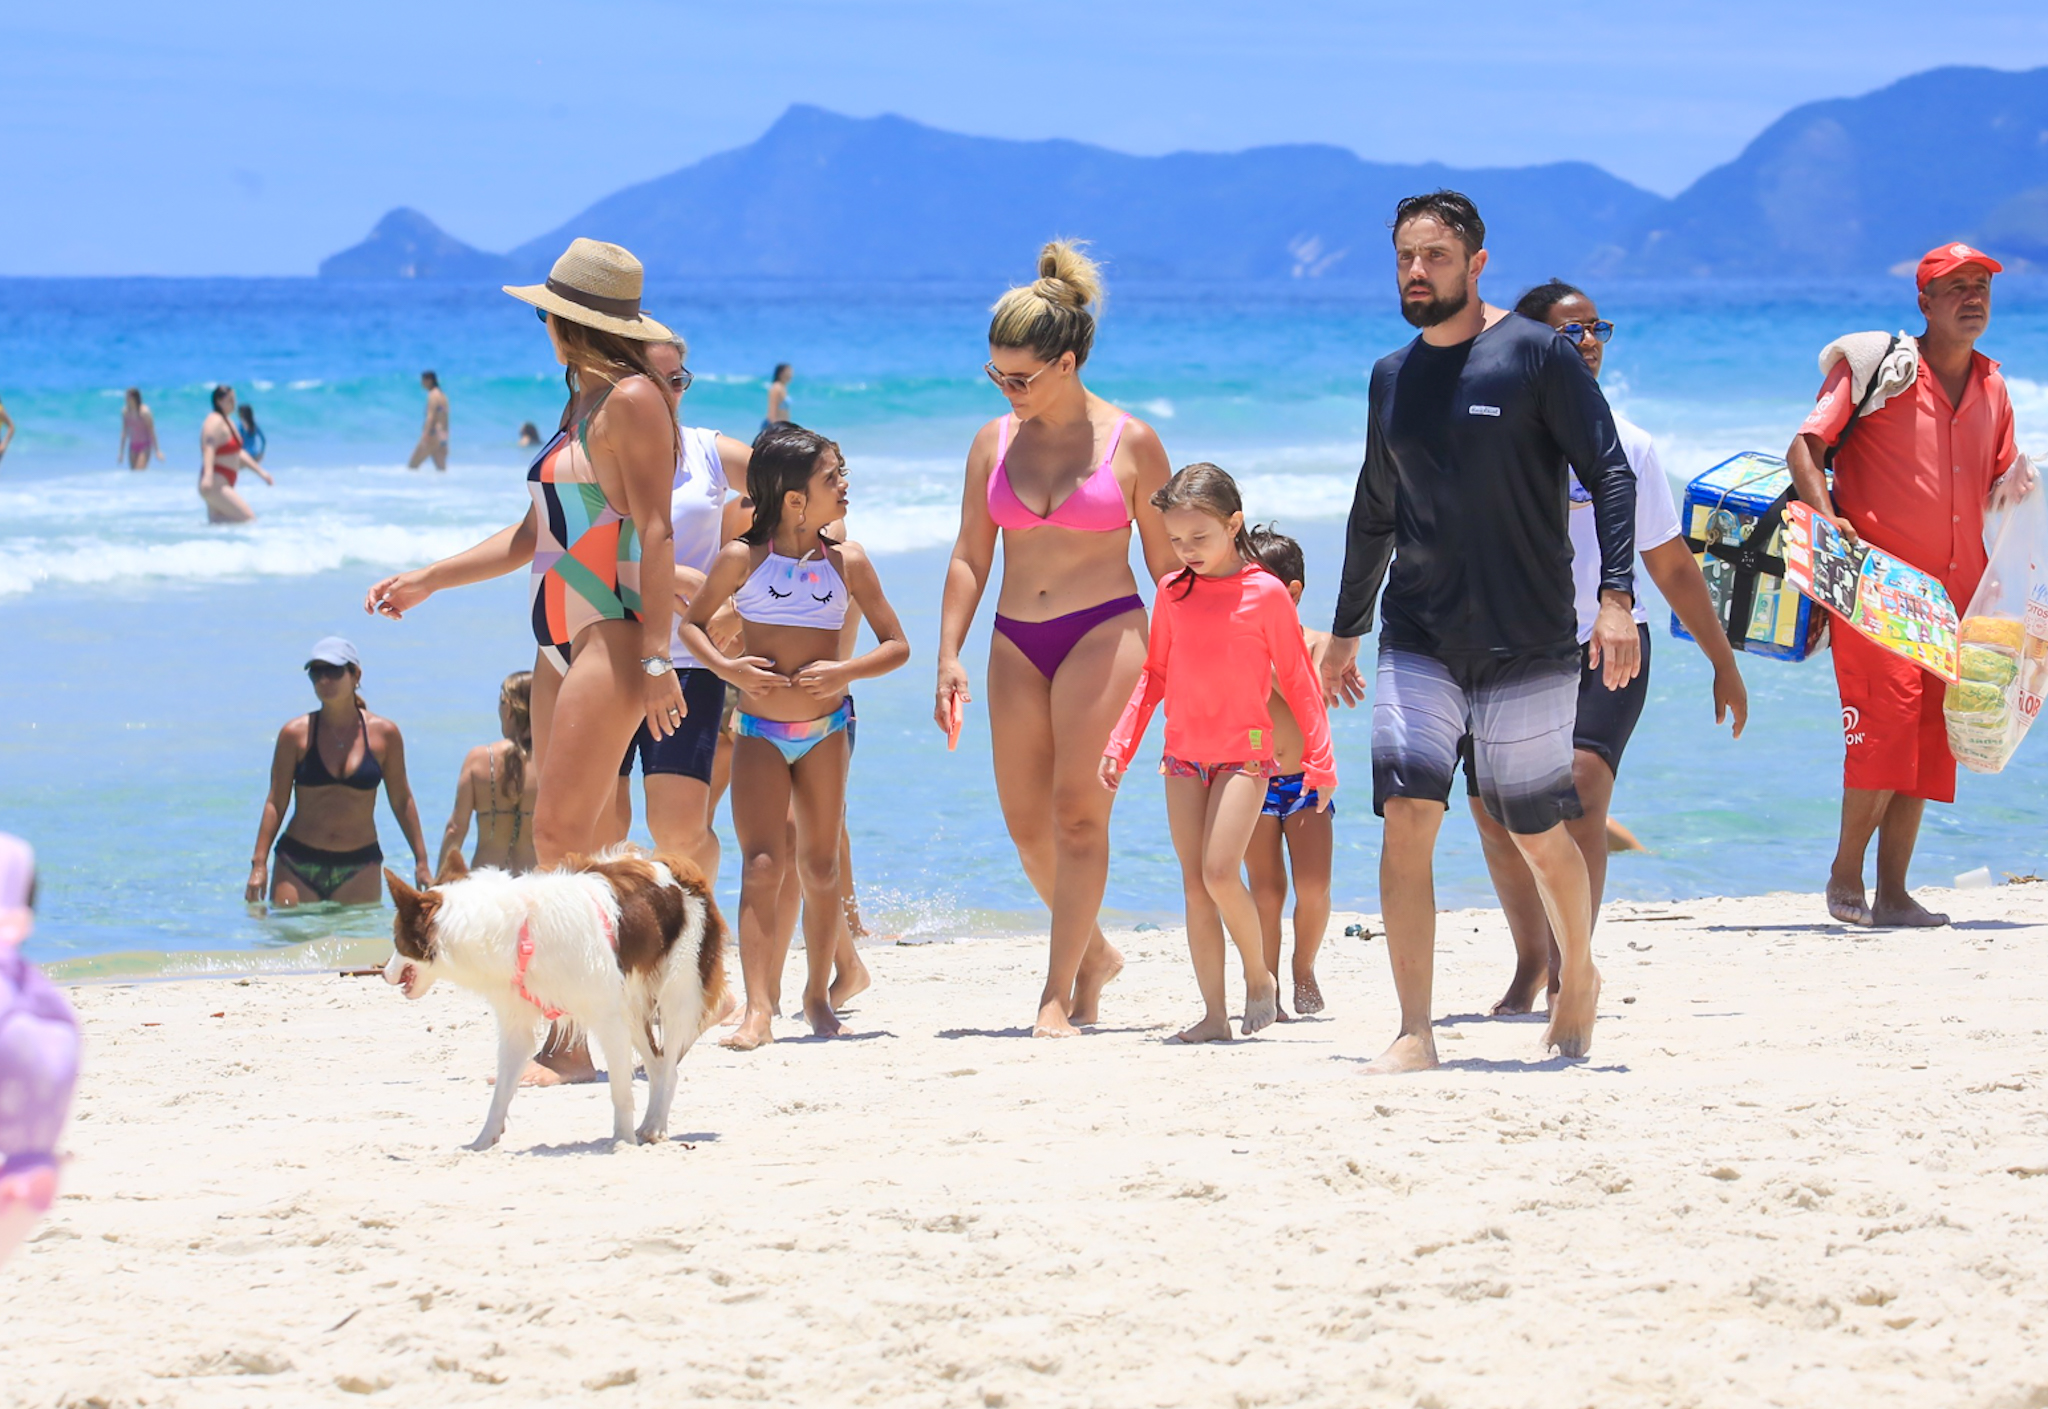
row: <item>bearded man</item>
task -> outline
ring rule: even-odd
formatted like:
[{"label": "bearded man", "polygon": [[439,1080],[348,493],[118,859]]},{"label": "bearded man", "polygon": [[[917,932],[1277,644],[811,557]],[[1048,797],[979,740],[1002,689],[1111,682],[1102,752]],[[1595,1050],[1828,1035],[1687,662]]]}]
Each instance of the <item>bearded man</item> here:
[{"label": "bearded man", "polygon": [[1386,586],[1374,692],[1372,747],[1375,810],[1384,820],[1380,894],[1402,1020],[1396,1040],[1367,1070],[1398,1073],[1437,1065],[1431,1022],[1435,918],[1433,851],[1465,735],[1482,804],[1509,832],[1532,872],[1561,951],[1561,970],[1545,1044],[1574,1059],[1589,1050],[1600,985],[1590,950],[1592,915],[1587,866],[1563,824],[1582,815],[1573,780],[1573,734],[1581,672],[1569,527],[1571,469],[1591,496],[1601,559],[1599,612],[1585,659],[1614,690],[1638,672],[1641,646],[1632,615],[1636,483],[1602,392],[1578,352],[1547,325],[1483,303],[1477,283],[1487,263],[1483,220],[1465,195],[1443,190],[1402,200],[1392,226],[1402,313],[1421,335],[1374,366],[1366,451],[1353,506],[1324,688],[1333,703],[1363,690],[1355,659],[1384,579]]}]

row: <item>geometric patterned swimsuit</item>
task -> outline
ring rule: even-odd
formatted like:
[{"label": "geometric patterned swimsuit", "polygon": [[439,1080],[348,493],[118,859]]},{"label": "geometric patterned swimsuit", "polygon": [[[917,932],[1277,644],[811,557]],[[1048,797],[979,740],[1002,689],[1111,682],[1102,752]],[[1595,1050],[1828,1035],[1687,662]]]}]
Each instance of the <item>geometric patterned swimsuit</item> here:
[{"label": "geometric patterned swimsuit", "polygon": [[588,424],[605,398],[601,396],[570,433],[561,430],[544,446],[530,468],[527,480],[536,510],[537,536],[530,580],[531,619],[540,654],[566,676],[572,644],[584,628],[600,620],[640,621],[640,544],[630,517],[610,503],[597,482],[588,447]]}]

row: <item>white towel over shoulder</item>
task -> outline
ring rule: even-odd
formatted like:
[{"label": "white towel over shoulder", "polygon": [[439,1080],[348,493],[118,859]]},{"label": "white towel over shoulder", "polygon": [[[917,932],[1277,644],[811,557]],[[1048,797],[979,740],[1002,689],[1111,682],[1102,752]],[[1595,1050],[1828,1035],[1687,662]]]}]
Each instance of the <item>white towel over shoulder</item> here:
[{"label": "white towel over shoulder", "polygon": [[1875,412],[1891,398],[1911,387],[1917,377],[1918,359],[1917,340],[1901,331],[1889,357],[1885,354],[1892,336],[1880,330],[1848,334],[1831,342],[1819,353],[1819,367],[1825,377],[1837,361],[1846,360],[1850,367],[1850,393],[1853,405],[1860,404],[1875,377],[1876,387],[1863,414]]}]

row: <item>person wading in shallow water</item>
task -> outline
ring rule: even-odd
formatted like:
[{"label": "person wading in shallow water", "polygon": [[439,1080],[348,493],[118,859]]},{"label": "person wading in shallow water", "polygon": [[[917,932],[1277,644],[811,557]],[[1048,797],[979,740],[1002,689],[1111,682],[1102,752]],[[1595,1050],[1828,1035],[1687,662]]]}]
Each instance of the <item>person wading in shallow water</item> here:
[{"label": "person wading in shallow water", "polygon": [[1442,190],[1401,201],[1394,222],[1395,264],[1403,317],[1422,333],[1373,368],[1366,454],[1353,507],[1332,637],[1320,667],[1330,701],[1363,693],[1355,659],[1383,580],[1386,588],[1374,697],[1372,744],[1375,810],[1385,819],[1380,888],[1402,1023],[1395,1041],[1367,1070],[1404,1073],[1437,1065],[1431,1022],[1435,917],[1432,858],[1464,736],[1471,735],[1481,802],[1514,839],[1554,925],[1562,954],[1561,983],[1545,1042],[1572,1058],[1590,1047],[1600,982],[1591,955],[1591,902],[1586,862],[1563,824],[1582,815],[1572,780],[1572,735],[1580,678],[1567,519],[1572,466],[1590,495],[1600,553],[1599,608],[1586,658],[1610,689],[1624,688],[1637,672],[1641,645],[1632,616],[1636,486],[1605,399],[1578,353],[1546,326],[1482,303],[1476,284],[1487,263],[1483,220],[1466,196]]},{"label": "person wading in shallow water", "polygon": [[427,395],[422,435],[408,461],[408,469],[419,469],[430,457],[438,471],[446,471],[448,463],[450,430],[448,397],[439,385],[437,373],[428,369],[420,374],[420,383]]},{"label": "person wading in shallow water", "polygon": [[1100,994],[1124,962],[1096,923],[1108,876],[1110,793],[1096,777],[1104,746],[1145,664],[1146,611],[1130,566],[1131,528],[1135,521],[1152,581],[1180,566],[1152,498],[1171,476],[1167,456],[1153,429],[1087,391],[1080,373],[1092,347],[1101,288],[1096,266],[1073,244],[1054,242],[1040,251],[1037,280],[1007,293],[994,305],[985,370],[1011,405],[1008,413],[980,429],[969,451],[960,526],[944,588],[935,710],[938,727],[957,738],[962,708],[973,699],[960,652],[989,579],[999,532],[1005,560],[988,666],[989,726],[998,797],[1026,876],[1051,913],[1050,965],[1033,1024],[1034,1036],[1068,1036],[1097,1020]]},{"label": "person wading in shallow water", "polygon": [[[329,637],[317,642],[305,665],[319,708],[280,729],[244,899],[253,905],[266,897],[280,908],[321,901],[342,904],[375,904],[382,896],[381,853],[375,826],[376,792],[380,785],[414,855],[416,880],[423,886],[431,882],[430,860],[406,773],[402,736],[396,723],[370,713],[360,693],[361,665],[355,646],[341,637]],[[267,864],[274,839],[277,869],[273,880]]]},{"label": "person wading in shallow water", "polygon": [[[1856,419],[1853,435],[1842,439],[1857,403],[1847,357],[1835,364],[1786,455],[1800,497],[1850,538],[1868,543],[1940,579],[1959,611],[1966,610],[1988,563],[1983,534],[1986,507],[1998,496],[2024,494],[2033,474],[2016,450],[2014,411],[1997,364],[1974,349],[1990,320],[1992,277],[2003,265],[1967,245],[1951,244],[1929,251],[1917,266],[1918,306],[1926,321],[1917,343],[1918,370],[1911,383]],[[1839,845],[1825,890],[1829,914],[1848,925],[1945,926],[1949,917],[1925,910],[1907,890],[1907,876],[1926,801],[1953,802],[1956,766],[1947,744],[1943,682],[1853,630],[1838,625],[1831,635],[1846,743]],[[1878,837],[1876,896],[1867,898],[1863,865],[1872,834]],[[1829,448],[1840,443],[1831,496],[1826,476]]]}]

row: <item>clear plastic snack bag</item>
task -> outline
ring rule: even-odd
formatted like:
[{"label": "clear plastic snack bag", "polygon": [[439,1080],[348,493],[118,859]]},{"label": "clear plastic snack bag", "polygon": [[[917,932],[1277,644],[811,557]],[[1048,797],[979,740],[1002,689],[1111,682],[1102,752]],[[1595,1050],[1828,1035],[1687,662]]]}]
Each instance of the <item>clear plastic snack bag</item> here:
[{"label": "clear plastic snack bag", "polygon": [[1986,526],[1990,563],[1960,623],[1959,682],[1948,687],[1943,706],[1949,743],[1956,760],[1976,773],[2001,772],[2033,722],[2048,691],[2048,494],[2024,456],[2008,474],[2030,487],[2016,502],[1995,511]]}]

